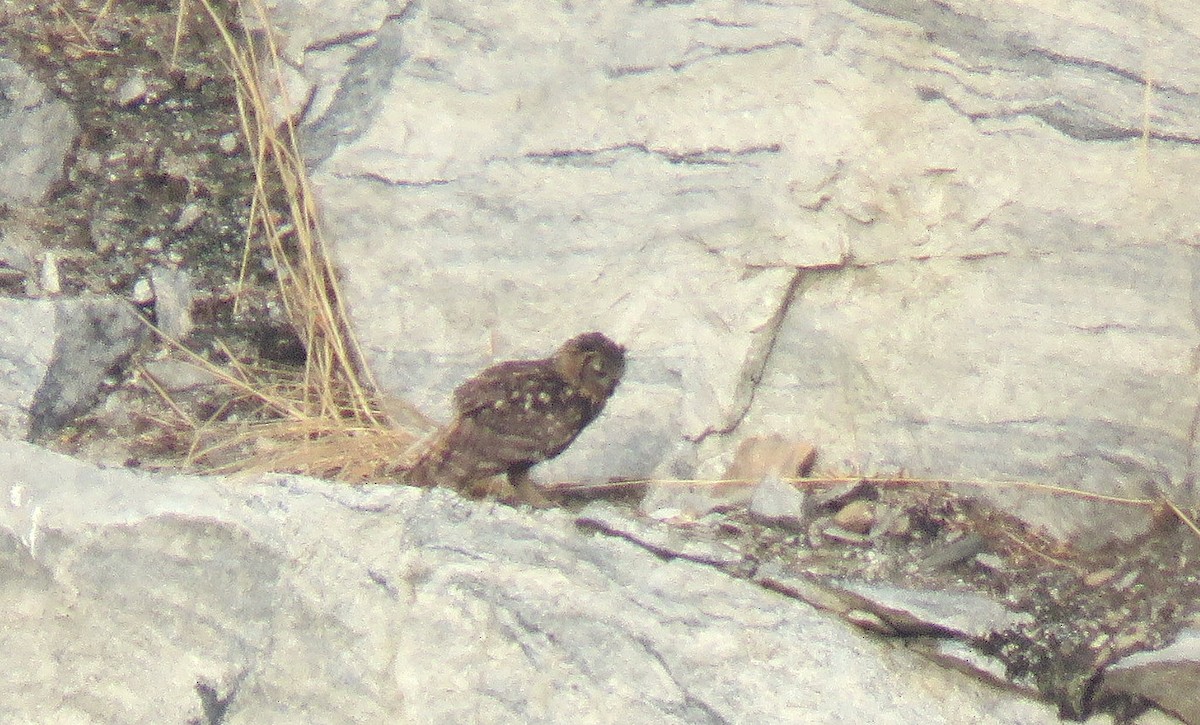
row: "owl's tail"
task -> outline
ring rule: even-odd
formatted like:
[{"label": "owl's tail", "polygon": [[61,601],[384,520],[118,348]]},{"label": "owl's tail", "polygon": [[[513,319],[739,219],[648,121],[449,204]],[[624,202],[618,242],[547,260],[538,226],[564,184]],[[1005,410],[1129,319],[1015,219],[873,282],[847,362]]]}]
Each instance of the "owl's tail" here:
[{"label": "owl's tail", "polygon": [[466,491],[482,480],[503,472],[504,466],[499,466],[481,449],[479,437],[472,421],[468,419],[460,419],[435,434],[405,477],[405,482],[416,486],[427,487],[440,486],[462,491]]},{"label": "owl's tail", "polygon": [[443,482],[451,468],[450,462],[452,451],[449,445],[451,429],[447,427],[440,430],[433,436],[429,440],[413,465],[403,476],[403,482],[412,485],[422,487],[430,487],[447,484]]}]

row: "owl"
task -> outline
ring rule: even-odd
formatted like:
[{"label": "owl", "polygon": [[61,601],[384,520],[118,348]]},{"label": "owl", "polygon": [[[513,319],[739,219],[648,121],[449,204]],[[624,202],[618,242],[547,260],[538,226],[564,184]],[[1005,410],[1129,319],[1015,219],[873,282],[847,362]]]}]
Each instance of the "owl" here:
[{"label": "owl", "polygon": [[620,380],[625,368],[625,349],[599,332],[588,332],[568,340],[548,359],[506,361],[488,368],[459,386],[454,393],[455,420],[436,436],[408,473],[408,482],[424,486],[440,485],[466,491],[495,475],[505,473],[520,499],[537,506],[548,503],[529,478],[528,469],[563,452],[586,426],[599,415]]}]

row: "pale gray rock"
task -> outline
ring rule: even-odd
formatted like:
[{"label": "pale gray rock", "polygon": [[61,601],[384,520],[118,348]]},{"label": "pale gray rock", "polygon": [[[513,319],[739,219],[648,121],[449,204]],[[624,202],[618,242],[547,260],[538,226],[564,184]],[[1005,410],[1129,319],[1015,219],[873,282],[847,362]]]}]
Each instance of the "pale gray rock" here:
[{"label": "pale gray rock", "polygon": [[105,376],[125,362],[144,337],[145,328],[125,302],[116,298],[92,297],[52,300],[13,299],[0,297],[0,436],[26,438],[65,424],[98,402]]},{"label": "pale gray rock", "polygon": [[578,532],[564,512],[531,513],[463,501],[450,492],[397,487],[352,487],[292,477],[234,481],[101,469],[22,443],[0,441],[0,601],[6,617],[0,640],[8,664],[0,685],[0,720],[7,722],[151,723],[200,721],[224,707],[224,723],[432,723],[803,722],[1054,723],[1050,708],[941,669],[911,652],[880,644],[799,602],[695,563],[661,559],[623,540]]},{"label": "pale gray rock", "polygon": [[767,475],[756,487],[748,508],[751,517],[762,523],[781,527],[795,531],[804,530],[805,506],[806,498],[804,492],[774,475]]},{"label": "pale gray rock", "polygon": [[631,541],[663,558],[676,558],[731,570],[748,563],[745,554],[733,547],[721,542],[697,536],[692,532],[659,522],[645,520],[607,502],[600,501],[588,505],[577,515],[576,522],[583,529],[597,531]]},{"label": "pale gray rock", "polygon": [[[472,372],[497,359],[543,355],[576,332],[598,328],[630,347],[629,375],[604,414],[565,455],[545,467],[547,477],[718,477],[740,437],[764,433],[798,435],[818,446],[818,472],[1051,482],[1137,497],[1152,489],[1194,503],[1196,389],[1191,358],[1200,341],[1192,299],[1200,259],[1192,240],[1200,214],[1189,193],[1200,156],[1200,5],[1173,1],[1150,8],[1111,0],[1081,0],[1068,12],[1005,0],[935,3],[826,0],[778,4],[739,2],[543,4],[351,0],[335,3],[277,2],[273,23],[283,31],[290,109],[299,115],[327,233],[336,246],[356,327],[381,384],[439,418],[448,419],[450,391]],[[983,494],[1057,533],[1126,533],[1144,525],[1134,510],[990,488]]]},{"label": "pale gray rock", "polygon": [[[54,258],[47,257],[35,220],[37,214],[28,208],[42,199],[52,183],[62,175],[65,157],[78,130],[78,126],[67,104],[54,98],[44,86],[13,61],[0,56],[0,277],[7,290],[21,293],[56,292],[57,268]],[[0,401],[1,411],[6,401]]]},{"label": "pale gray rock", "polygon": [[55,303],[47,300],[31,301],[0,297],[0,436],[15,438],[27,438],[31,429],[31,410],[35,398],[52,360],[54,340],[51,333],[55,318]]},{"label": "pale gray rock", "polygon": [[13,61],[0,57],[0,203],[21,204],[39,201],[47,191],[51,183],[62,175],[64,159],[78,130],[78,126],[67,104],[54,98],[44,86]]},{"label": "pale gray rock", "polygon": [[1193,684],[1200,681],[1200,629],[1194,627],[1181,633],[1172,644],[1160,650],[1135,653],[1111,665],[1106,669],[1100,686],[1101,696],[1113,694],[1126,694],[1145,698],[1164,710],[1177,716],[1184,722],[1193,725],[1200,722],[1200,691]]},{"label": "pale gray rock", "polygon": [[687,482],[676,480],[651,481],[641,502],[641,509],[653,518],[681,521],[698,519],[714,511],[744,510],[749,505],[764,478],[769,476],[782,485],[781,478],[793,478],[804,475],[811,466],[816,451],[809,444],[777,435],[745,438],[733,454],[733,460],[719,483],[711,481]]},{"label": "pale gray rock", "polygon": [[829,586],[856,600],[858,604],[881,617],[899,632],[905,634],[950,636],[978,641],[992,634],[1033,622],[1033,616],[1027,613],[1011,611],[1000,602],[979,594],[966,592],[940,592],[850,581],[831,582]]},{"label": "pale gray rock", "polygon": [[195,295],[195,289],[191,275],[186,269],[160,266],[150,269],[150,283],[153,291],[156,322],[158,329],[171,339],[181,342],[190,333],[194,325],[191,308]]},{"label": "pale gray rock", "polygon": [[744,510],[749,503],[756,488],[755,484],[734,484],[717,486],[707,483],[689,484],[673,481],[667,481],[650,486],[640,503],[640,509],[649,517],[660,520],[671,520],[675,522],[694,521],[714,511]]},{"label": "pale gray rock", "polygon": [[36,293],[40,274],[44,266],[38,263],[44,259],[44,249],[41,245],[38,232],[26,214],[9,214],[7,219],[0,220],[0,276],[9,291],[15,292]]},{"label": "pale gray rock", "polygon": [[972,675],[1004,687],[1012,688],[1033,697],[1038,696],[1037,688],[1031,683],[1016,683],[1009,678],[1006,666],[1002,660],[995,656],[986,654],[970,644],[958,639],[939,637],[909,637],[905,642],[907,647],[924,655],[946,666]]},{"label": "pale gray rock", "polygon": [[43,296],[59,296],[62,292],[62,283],[59,265],[59,255],[50,249],[39,255],[39,261],[40,271],[38,285]]},{"label": "pale gray rock", "polygon": [[972,559],[986,550],[986,543],[980,534],[972,532],[952,541],[939,543],[932,552],[921,560],[920,567],[929,570],[949,568]]},{"label": "pale gray rock", "polygon": [[117,89],[115,100],[118,106],[127,107],[131,107],[145,100],[149,89],[144,75],[139,73],[130,77]]}]

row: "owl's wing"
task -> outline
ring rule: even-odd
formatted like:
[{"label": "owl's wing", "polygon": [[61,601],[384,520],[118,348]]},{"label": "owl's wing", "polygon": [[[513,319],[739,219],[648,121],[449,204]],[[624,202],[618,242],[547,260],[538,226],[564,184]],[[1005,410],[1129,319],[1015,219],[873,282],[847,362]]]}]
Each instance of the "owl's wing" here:
[{"label": "owl's wing", "polygon": [[454,402],[457,415],[468,416],[490,407],[498,400],[504,400],[515,391],[522,391],[540,386],[544,380],[552,378],[552,374],[546,361],[536,360],[520,360],[500,363],[487,368],[458,387],[454,393]]},{"label": "owl's wing", "polygon": [[599,408],[561,377],[550,359],[501,363],[485,370],[455,390],[455,405],[457,412],[458,445],[483,451],[486,458],[504,462],[509,469],[515,464],[533,464],[555,456],[567,447],[578,434],[599,412]]}]

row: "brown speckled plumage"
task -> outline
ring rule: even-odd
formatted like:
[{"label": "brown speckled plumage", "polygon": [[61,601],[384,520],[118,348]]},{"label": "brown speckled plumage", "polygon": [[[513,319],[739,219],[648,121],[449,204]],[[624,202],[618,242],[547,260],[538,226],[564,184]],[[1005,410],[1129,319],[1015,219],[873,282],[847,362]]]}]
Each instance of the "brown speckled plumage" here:
[{"label": "brown speckled plumage", "polygon": [[425,486],[440,485],[462,490],[490,477],[504,472],[526,500],[537,497],[526,475],[531,466],[560,454],[601,411],[624,373],[624,348],[597,332],[589,332],[566,341],[549,359],[509,361],[489,367],[457,388],[454,395],[456,419],[435,437],[409,473],[409,482]]}]

